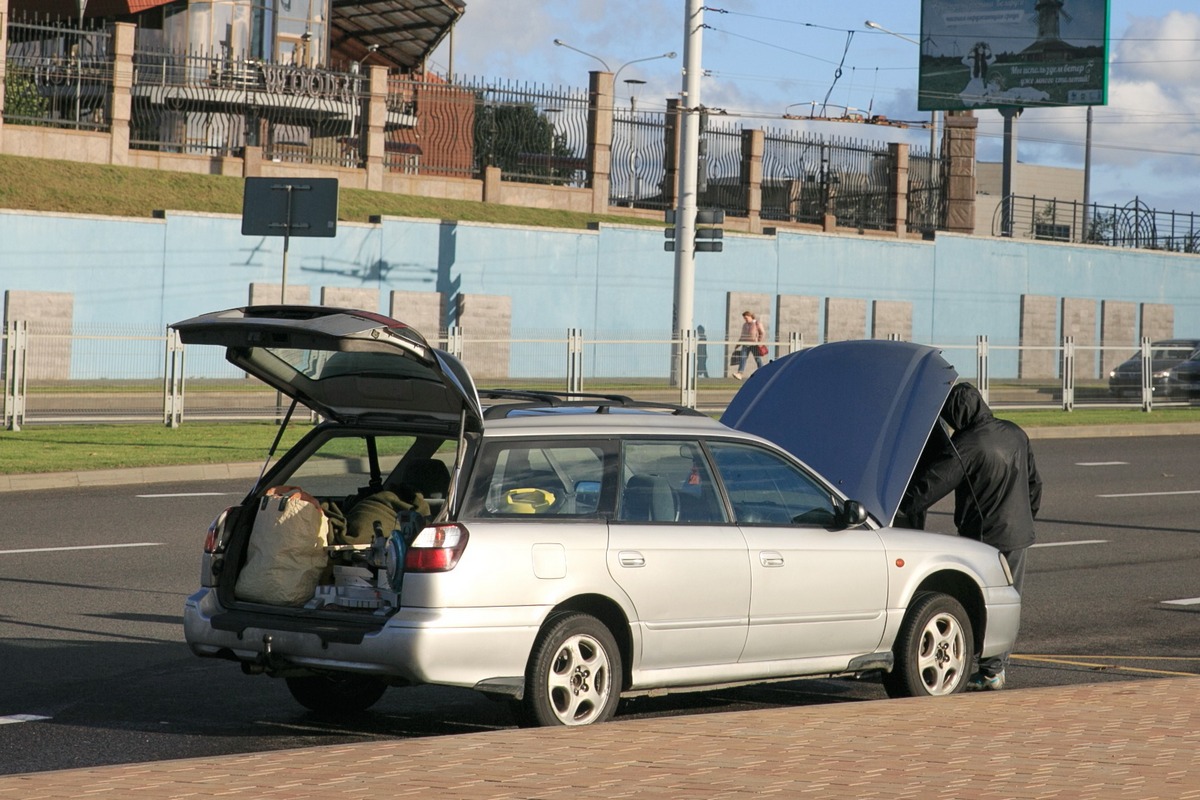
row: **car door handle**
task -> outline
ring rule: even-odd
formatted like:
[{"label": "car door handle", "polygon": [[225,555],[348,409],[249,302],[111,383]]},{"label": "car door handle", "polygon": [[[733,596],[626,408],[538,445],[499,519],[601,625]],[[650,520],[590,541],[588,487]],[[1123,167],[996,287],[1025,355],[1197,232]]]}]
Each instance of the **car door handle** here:
[{"label": "car door handle", "polygon": [[784,558],[779,552],[771,551],[761,551],[759,557],[761,565],[765,567],[780,567],[784,566]]},{"label": "car door handle", "polygon": [[644,557],[640,552],[634,551],[620,551],[618,554],[618,562],[622,567],[637,568],[644,567],[646,562]]}]

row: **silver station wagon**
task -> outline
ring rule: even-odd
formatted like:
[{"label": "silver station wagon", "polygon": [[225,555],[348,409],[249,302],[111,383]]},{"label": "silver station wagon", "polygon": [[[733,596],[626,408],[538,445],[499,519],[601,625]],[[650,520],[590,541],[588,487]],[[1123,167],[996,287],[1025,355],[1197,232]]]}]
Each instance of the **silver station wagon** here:
[{"label": "silver station wagon", "polygon": [[216,312],[175,324],[185,343],[222,345],[230,362],[318,414],[322,421],[266,469],[243,501],[219,515],[205,539],[200,588],[185,601],[185,636],[194,654],[240,662],[244,672],[283,678],[300,704],[327,713],[365,710],[391,686],[426,684],[467,687],[511,703],[521,725],[582,725],[610,719],[621,697],[813,676],[879,676],[890,696],[948,695],[964,690],[975,657],[996,655],[1012,648],[1021,607],[1004,559],[992,547],[957,537],[891,527],[897,506],[956,374],[934,349],[895,341],[828,344],[776,360],[751,376],[719,422],[685,408],[610,396],[477,390],[462,364],[398,321],[371,313],[334,308],[265,306]]}]

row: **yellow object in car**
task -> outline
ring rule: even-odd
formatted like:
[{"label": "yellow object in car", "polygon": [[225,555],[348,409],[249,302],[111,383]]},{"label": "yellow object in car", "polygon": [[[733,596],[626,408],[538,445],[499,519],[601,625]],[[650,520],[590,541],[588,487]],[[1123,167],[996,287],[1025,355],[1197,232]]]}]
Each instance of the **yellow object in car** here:
[{"label": "yellow object in car", "polygon": [[509,513],[528,514],[537,514],[545,512],[554,504],[556,498],[552,492],[538,488],[517,488],[506,491],[505,500]]}]

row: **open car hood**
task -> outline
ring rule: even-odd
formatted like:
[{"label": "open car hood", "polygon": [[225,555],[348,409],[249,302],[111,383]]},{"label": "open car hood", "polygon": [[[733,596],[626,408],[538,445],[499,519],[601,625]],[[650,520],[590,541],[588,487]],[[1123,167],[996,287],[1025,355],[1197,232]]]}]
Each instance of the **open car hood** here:
[{"label": "open car hood", "polygon": [[821,473],[849,497],[860,502],[882,525],[891,525],[912,474],[957,374],[936,348],[904,342],[863,340],[825,344],[776,359],[755,372],[734,397],[720,421],[726,425],[770,439]]},{"label": "open car hood", "polygon": [[277,305],[244,307],[209,313],[173,324],[185,344],[224,345],[228,361],[325,417],[339,422],[400,420],[456,430],[465,413],[467,430],[480,430],[482,414],[476,387],[462,363],[447,353],[431,347],[420,333],[395,319],[364,311],[326,307]]}]

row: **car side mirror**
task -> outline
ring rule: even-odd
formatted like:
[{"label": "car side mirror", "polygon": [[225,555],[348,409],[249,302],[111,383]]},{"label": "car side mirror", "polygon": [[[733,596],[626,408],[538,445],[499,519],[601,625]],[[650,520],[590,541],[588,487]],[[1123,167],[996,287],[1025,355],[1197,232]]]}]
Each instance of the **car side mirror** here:
[{"label": "car side mirror", "polygon": [[839,517],[839,523],[845,528],[849,528],[858,526],[866,522],[868,516],[866,510],[860,502],[853,500],[847,500],[842,507]]}]

